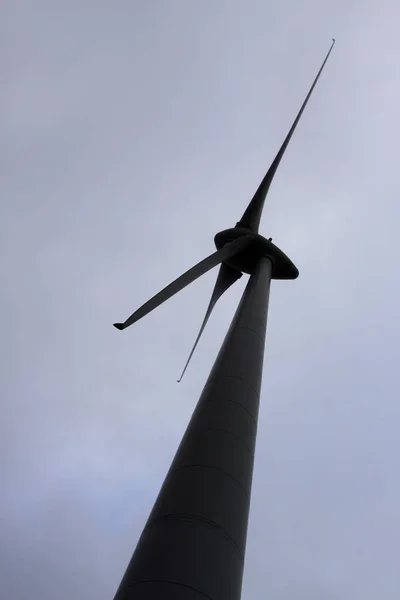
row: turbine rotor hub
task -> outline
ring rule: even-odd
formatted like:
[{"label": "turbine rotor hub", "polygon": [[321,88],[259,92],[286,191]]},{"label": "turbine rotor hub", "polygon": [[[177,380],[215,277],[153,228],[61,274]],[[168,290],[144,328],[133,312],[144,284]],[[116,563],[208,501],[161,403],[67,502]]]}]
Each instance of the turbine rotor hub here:
[{"label": "turbine rotor hub", "polygon": [[297,268],[292,262],[272,241],[246,228],[239,227],[235,227],[217,233],[214,240],[217,249],[219,250],[227,244],[241,237],[251,235],[253,239],[249,245],[238,254],[226,261],[228,265],[235,269],[245,273],[252,274],[261,257],[268,257],[271,261],[273,265],[272,276],[273,279],[289,280],[297,278],[299,273]]}]

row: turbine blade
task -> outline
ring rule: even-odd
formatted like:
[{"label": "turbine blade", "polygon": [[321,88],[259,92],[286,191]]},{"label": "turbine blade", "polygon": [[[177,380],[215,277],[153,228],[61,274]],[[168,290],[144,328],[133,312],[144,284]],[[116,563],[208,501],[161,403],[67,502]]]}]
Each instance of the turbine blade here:
[{"label": "turbine blade", "polygon": [[252,242],[253,236],[247,235],[239,238],[227,244],[222,248],[206,258],[179,277],[149,300],[136,311],[123,323],[115,323],[114,326],[120,330],[124,329],[131,325],[150,312],[165,301],[214,267],[222,262],[227,260],[240,252]]},{"label": "turbine blade", "polygon": [[219,271],[212,295],[203,321],[193,347],[180,377],[177,381],[180,382],[184,375],[195,350],[206,325],[213,309],[218,300],[228,288],[242,276],[242,273],[223,263],[222,263]]},{"label": "turbine blade", "polygon": [[332,37],[332,44],[319,70],[309,91],[291,128],[270,167],[245,211],[241,219],[237,224],[238,227],[245,227],[257,232],[258,230],[263,208],[266,196],[276,171],[288,145],[299,121],[313,91],[323,70],[335,43],[335,39]]}]

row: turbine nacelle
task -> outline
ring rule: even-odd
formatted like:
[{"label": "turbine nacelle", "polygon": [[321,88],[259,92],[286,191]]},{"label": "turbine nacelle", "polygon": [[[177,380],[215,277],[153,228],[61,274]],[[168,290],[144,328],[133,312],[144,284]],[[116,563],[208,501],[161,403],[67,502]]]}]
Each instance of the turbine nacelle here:
[{"label": "turbine nacelle", "polygon": [[219,232],[215,237],[214,241],[218,251],[228,243],[232,242],[242,237],[250,237],[251,241],[241,252],[224,261],[226,264],[240,272],[249,274],[253,273],[261,257],[268,257],[271,261],[273,265],[272,278],[282,280],[292,280],[297,278],[299,274],[298,269],[288,257],[274,244],[269,240],[259,234],[254,232],[247,228],[236,227]]}]

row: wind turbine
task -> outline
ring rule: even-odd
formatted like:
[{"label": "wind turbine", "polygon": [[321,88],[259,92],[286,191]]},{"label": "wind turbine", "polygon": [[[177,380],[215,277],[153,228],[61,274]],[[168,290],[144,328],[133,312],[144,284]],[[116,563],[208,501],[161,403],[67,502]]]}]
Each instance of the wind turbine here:
[{"label": "wind turbine", "polygon": [[221,265],[205,317],[181,377],[185,371],[215,304],[225,291],[246,272],[250,277],[228,332],[126,571],[113,600],[240,600],[241,592],[254,457],[270,284],[271,279],[296,279],[299,273],[292,261],[273,243],[258,233],[264,202],[275,173],[335,43],[332,38],[332,44],[297,115],[280,149],[241,218],[234,227],[220,232],[215,236],[216,251],[183,274],[138,309],[123,323],[113,324],[120,330],[127,328],[215,266]]}]

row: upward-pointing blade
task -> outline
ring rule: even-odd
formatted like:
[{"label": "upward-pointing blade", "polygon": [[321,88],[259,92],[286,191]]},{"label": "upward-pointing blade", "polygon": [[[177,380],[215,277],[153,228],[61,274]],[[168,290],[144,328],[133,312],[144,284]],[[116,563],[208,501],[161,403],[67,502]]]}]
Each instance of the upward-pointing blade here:
[{"label": "upward-pointing blade", "polygon": [[249,204],[237,226],[248,228],[255,232],[259,231],[258,230],[263,208],[266,196],[276,171],[287,147],[299,121],[318,80],[327,61],[335,43],[335,39],[332,37],[332,44],[303,103],[297,116],[290,130],[276,156],[269,169]]},{"label": "upward-pointing blade", "polygon": [[143,305],[136,311],[123,323],[115,323],[114,326],[120,330],[124,329],[131,325],[150,312],[165,301],[188,285],[214,267],[239,253],[252,242],[253,236],[249,235],[245,235],[227,244],[222,248],[203,260],[171,283]]},{"label": "upward-pointing blade", "polygon": [[220,268],[214,288],[209,305],[206,312],[204,319],[195,342],[178,382],[180,382],[184,375],[202,334],[214,307],[218,300],[228,288],[242,276],[241,272],[223,263]]}]

